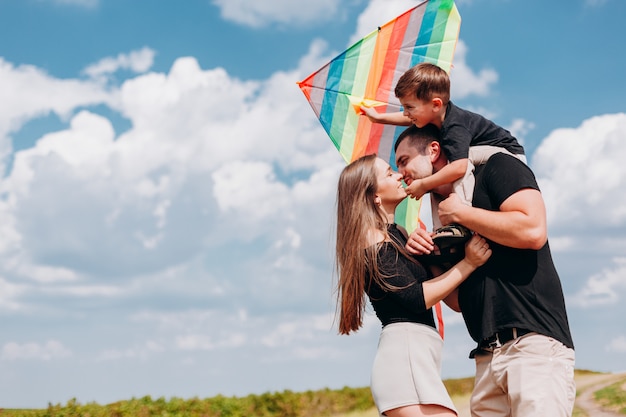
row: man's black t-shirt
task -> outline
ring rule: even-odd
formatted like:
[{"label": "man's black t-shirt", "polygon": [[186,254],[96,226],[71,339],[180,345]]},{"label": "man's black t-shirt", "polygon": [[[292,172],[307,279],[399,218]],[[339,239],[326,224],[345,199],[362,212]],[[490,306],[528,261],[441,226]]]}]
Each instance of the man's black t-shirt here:
[{"label": "man's black t-shirt", "polygon": [[[548,243],[540,250],[518,249],[508,247],[489,241],[492,251],[492,255],[485,265],[476,270],[460,287],[459,302],[470,335],[478,343],[499,331],[514,327],[524,329],[554,338],[568,347],[573,348],[573,343],[569,328],[563,293],[559,277],[554,265]],[[500,206],[508,197],[523,189],[539,189],[533,173],[524,163],[509,155],[498,153],[491,157],[486,164],[476,167],[476,182],[472,206],[497,212]]]}]

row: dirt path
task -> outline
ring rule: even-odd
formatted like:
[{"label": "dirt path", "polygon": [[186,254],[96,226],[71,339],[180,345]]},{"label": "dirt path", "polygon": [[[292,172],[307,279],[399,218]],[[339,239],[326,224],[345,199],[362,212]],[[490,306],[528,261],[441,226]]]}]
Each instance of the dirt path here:
[{"label": "dirt path", "polygon": [[[575,404],[577,412],[576,416],[595,417],[625,417],[625,415],[602,409],[593,399],[593,393],[615,382],[626,379],[626,373],[621,373],[617,374],[598,374],[576,375],[577,396]],[[453,396],[452,399],[459,413],[457,417],[471,417],[469,406],[470,393],[462,396]],[[378,417],[377,409],[373,408],[369,410],[339,415],[334,417]],[[626,382],[621,389],[626,390]]]},{"label": "dirt path", "polygon": [[622,373],[623,374],[613,374],[591,375],[580,378],[577,382],[577,388],[578,394],[575,405],[586,413],[590,417],[623,417],[624,415],[609,411],[602,408],[595,402],[593,393],[613,383],[626,378],[626,374]]}]

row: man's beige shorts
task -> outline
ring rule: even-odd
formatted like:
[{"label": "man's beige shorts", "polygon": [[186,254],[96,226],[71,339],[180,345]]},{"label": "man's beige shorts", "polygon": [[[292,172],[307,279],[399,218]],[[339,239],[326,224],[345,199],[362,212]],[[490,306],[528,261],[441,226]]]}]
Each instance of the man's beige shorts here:
[{"label": "man's beige shorts", "polygon": [[568,417],[572,415],[576,392],[574,377],[574,365],[575,359],[574,350],[567,347],[555,339],[535,333],[530,333],[489,352],[481,352],[476,354],[476,378],[471,400],[471,417],[520,417],[535,416]]}]

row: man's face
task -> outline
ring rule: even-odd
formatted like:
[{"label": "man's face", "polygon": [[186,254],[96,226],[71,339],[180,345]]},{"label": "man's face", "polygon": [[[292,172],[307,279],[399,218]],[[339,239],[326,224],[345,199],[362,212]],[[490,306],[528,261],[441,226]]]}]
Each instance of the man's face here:
[{"label": "man's face", "polygon": [[415,179],[421,179],[433,174],[433,167],[430,154],[424,155],[420,155],[415,148],[409,145],[407,140],[400,143],[396,152],[396,163],[398,170],[402,175],[405,183],[408,185]]}]

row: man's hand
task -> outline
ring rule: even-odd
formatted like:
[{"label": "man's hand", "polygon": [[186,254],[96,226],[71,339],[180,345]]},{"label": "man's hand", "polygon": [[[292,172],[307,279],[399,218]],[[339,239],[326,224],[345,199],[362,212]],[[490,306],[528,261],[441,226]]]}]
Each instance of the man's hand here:
[{"label": "man's hand", "polygon": [[438,215],[442,225],[447,225],[453,223],[460,223],[457,214],[460,210],[469,207],[463,203],[456,193],[450,193],[449,197],[444,200],[439,204],[438,209]]},{"label": "man's hand", "polygon": [[416,230],[411,233],[408,239],[407,243],[405,247],[408,252],[414,255],[418,255],[429,254],[433,251],[435,247],[432,240],[431,233],[421,228],[417,228]]}]

